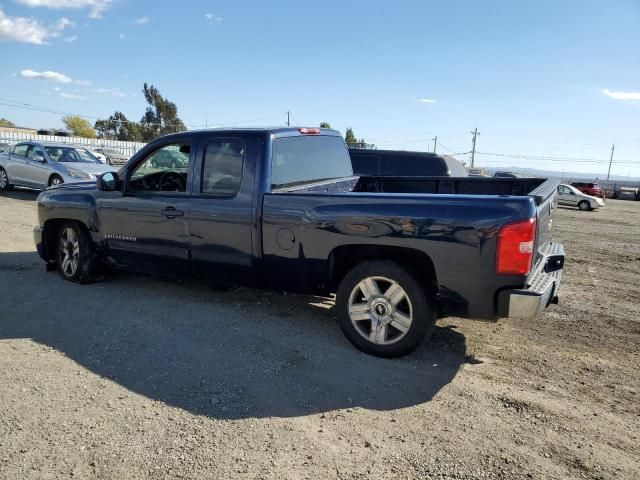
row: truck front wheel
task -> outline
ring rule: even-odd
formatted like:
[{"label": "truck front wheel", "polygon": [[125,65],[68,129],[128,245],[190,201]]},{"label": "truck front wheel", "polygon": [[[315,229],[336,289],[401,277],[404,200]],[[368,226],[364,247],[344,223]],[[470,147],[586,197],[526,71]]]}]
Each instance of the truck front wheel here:
[{"label": "truck front wheel", "polygon": [[339,323],[343,332],[352,344],[366,353],[382,357],[397,357],[405,355],[413,351],[427,335],[431,333],[436,321],[436,313],[435,302],[419,281],[404,268],[394,261],[364,261],[354,267],[343,279],[338,288],[336,304]]},{"label": "truck front wheel", "polygon": [[56,257],[58,270],[61,276],[66,280],[76,283],[90,283],[100,279],[100,261],[95,253],[93,244],[89,234],[82,226],[75,222],[66,222],[59,227],[56,246]]}]

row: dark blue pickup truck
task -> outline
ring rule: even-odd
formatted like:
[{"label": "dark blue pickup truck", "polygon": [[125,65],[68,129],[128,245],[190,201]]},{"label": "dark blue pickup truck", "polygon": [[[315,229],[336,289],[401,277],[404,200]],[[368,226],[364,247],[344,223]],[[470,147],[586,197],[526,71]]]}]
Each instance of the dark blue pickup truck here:
[{"label": "dark blue pickup truck", "polygon": [[557,181],[541,179],[503,179],[435,177],[354,177],[346,145],[337,131],[310,128],[242,129],[188,131],[162,137],[145,146],[117,173],[105,173],[94,183],[77,183],[49,188],[38,196],[39,225],[34,230],[39,255],[68,281],[87,284],[102,277],[105,268],[122,268],[156,274],[197,276],[214,285],[236,285],[326,295],[336,292],[336,313],[343,332],[356,347],[374,355],[390,357],[408,354],[430,333],[438,316],[449,315],[488,319],[507,317],[533,318],[556,299],[564,257],[562,246],[552,241],[551,229]]}]

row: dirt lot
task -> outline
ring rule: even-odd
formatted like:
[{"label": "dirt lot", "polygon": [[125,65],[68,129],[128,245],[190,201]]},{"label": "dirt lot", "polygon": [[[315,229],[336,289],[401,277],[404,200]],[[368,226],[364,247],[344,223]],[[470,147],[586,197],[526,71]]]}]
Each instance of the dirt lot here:
[{"label": "dirt lot", "polygon": [[561,208],[556,217],[555,234],[565,245],[567,256],[561,302],[535,321],[502,321],[496,324],[450,318],[440,321],[434,338],[411,357],[397,360],[374,359],[355,350],[341,335],[329,302],[325,299],[241,289],[231,293],[214,292],[199,284],[184,285],[121,272],[96,285],[78,286],[63,282],[57,273],[46,273],[34,250],[31,229],[36,222],[35,194],[26,191],[0,194],[0,479],[83,478],[232,478],[297,479],[416,478],[420,479],[533,478],[640,478],[640,202],[609,201],[605,210],[591,213]]}]

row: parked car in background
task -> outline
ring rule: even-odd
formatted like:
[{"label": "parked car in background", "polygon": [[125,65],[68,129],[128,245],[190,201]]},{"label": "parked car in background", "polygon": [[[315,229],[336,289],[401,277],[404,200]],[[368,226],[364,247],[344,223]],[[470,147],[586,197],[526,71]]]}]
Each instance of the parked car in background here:
[{"label": "parked car in background", "polygon": [[44,189],[50,186],[65,183],[71,183],[96,179],[97,175],[114,170],[111,167],[104,165],[85,148],[67,144],[44,142],[20,142],[13,146],[6,152],[0,153],[0,191],[16,186],[20,186],[38,189]]},{"label": "parked car in background", "polygon": [[494,178],[523,178],[523,176],[519,174],[513,172],[505,171],[497,171],[493,174]]},{"label": "parked car in background", "polygon": [[154,155],[150,162],[150,166],[155,169],[160,168],[183,169],[187,167],[188,163],[188,155],[179,150],[163,150]]},{"label": "parked car in background", "polygon": [[105,147],[100,147],[95,149],[95,151],[105,156],[105,162],[109,165],[124,165],[127,161],[129,157],[120,151],[113,148]]},{"label": "parked car in background", "polygon": [[633,200],[635,201],[640,200],[640,188],[636,187],[621,186],[616,193],[616,198],[623,200]]},{"label": "parked car in background", "polygon": [[462,163],[451,156],[444,156],[428,152],[355,149],[348,149],[355,175],[368,176],[409,176],[413,177],[430,176],[468,177],[467,172]]},{"label": "parked car in background", "polygon": [[[104,265],[171,276],[197,275],[213,284],[238,285],[325,295],[336,293],[336,313],[343,332],[355,346],[376,356],[391,357],[408,354],[433,330],[438,314],[493,319],[502,317],[533,318],[557,299],[564,259],[563,246],[552,240],[551,218],[558,180],[537,178],[514,179],[354,176],[346,144],[338,132],[324,128],[268,128],[186,131],[161,137],[142,147],[118,173],[110,172],[82,185],[60,185],[42,192],[38,198],[39,225],[34,229],[35,246],[51,270],[57,268],[63,279],[81,284],[97,280]],[[169,165],[180,154],[188,167],[177,170]]]},{"label": "parked car in background", "polygon": [[9,143],[1,142],[0,145],[0,153],[7,151],[11,146],[13,144]]},{"label": "parked car in background", "polygon": [[604,192],[600,186],[596,183],[582,182],[574,182],[569,185],[574,187],[583,193],[591,196],[603,198],[604,196]]},{"label": "parked car in background", "polygon": [[87,150],[103,164],[106,164],[106,157],[101,153],[94,149],[92,146],[88,145],[81,145],[81,147],[86,149]]},{"label": "parked car in background", "polygon": [[486,177],[487,175],[484,169],[482,168],[477,168],[473,167],[475,168],[467,168],[468,176],[473,177]]},{"label": "parked car in background", "polygon": [[561,205],[578,207],[580,210],[587,211],[599,208],[604,207],[605,203],[603,199],[583,193],[575,187],[567,184],[560,184],[558,187],[558,192],[557,203]]}]

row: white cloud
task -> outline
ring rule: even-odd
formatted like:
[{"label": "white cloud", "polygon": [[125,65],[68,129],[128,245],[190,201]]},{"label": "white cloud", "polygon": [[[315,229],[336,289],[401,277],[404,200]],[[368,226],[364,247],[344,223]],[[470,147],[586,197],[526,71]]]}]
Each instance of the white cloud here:
[{"label": "white cloud", "polygon": [[90,10],[89,15],[92,18],[100,18],[103,12],[111,6],[113,0],[14,0],[19,3],[31,7],[44,7],[52,9],[80,9],[87,8]]},{"label": "white cloud", "polygon": [[48,43],[46,39],[59,37],[64,29],[74,24],[64,17],[60,19],[50,26],[43,25],[40,21],[34,18],[20,17],[13,17],[6,15],[0,8],[0,40],[21,42],[42,45]]},{"label": "white cloud", "polygon": [[57,87],[53,87],[53,90],[57,92],[60,92],[61,90],[61,88],[56,86]]},{"label": "white cloud", "polygon": [[146,24],[151,20],[147,17],[146,16],[139,18],[135,19],[134,24],[139,25],[144,25]]},{"label": "white cloud", "polygon": [[36,72],[38,71],[27,69],[20,72],[20,76],[24,78],[31,79],[49,80],[61,83],[71,83],[72,79],[66,75],[58,72],[52,71]]},{"label": "white cloud", "polygon": [[124,92],[117,88],[98,88],[93,91],[100,94],[110,95],[111,96],[123,98],[127,96]]},{"label": "white cloud", "polygon": [[119,36],[120,39],[124,39],[125,37],[126,36],[122,33],[120,33]]},{"label": "white cloud", "polygon": [[74,36],[66,37],[61,40],[65,42],[68,43],[72,43],[76,41],[78,37],[75,34]]},{"label": "white cloud", "polygon": [[222,21],[222,17],[219,15],[215,15],[211,13],[208,13],[204,15],[207,20],[207,23],[210,24],[218,23]]},{"label": "white cloud", "polygon": [[83,96],[62,91],[58,93],[61,98],[62,98],[74,100],[85,100],[88,98]]},{"label": "white cloud", "polygon": [[625,100],[636,101],[640,100],[640,92],[625,92],[619,91],[615,92],[605,89],[601,91],[605,95],[611,98],[618,100]]},{"label": "white cloud", "polygon": [[88,87],[92,85],[92,82],[89,80],[76,80],[74,83],[80,86]]},{"label": "white cloud", "polygon": [[422,103],[430,104],[435,103],[436,103],[436,101],[435,99],[427,98],[420,98],[418,101]]}]

